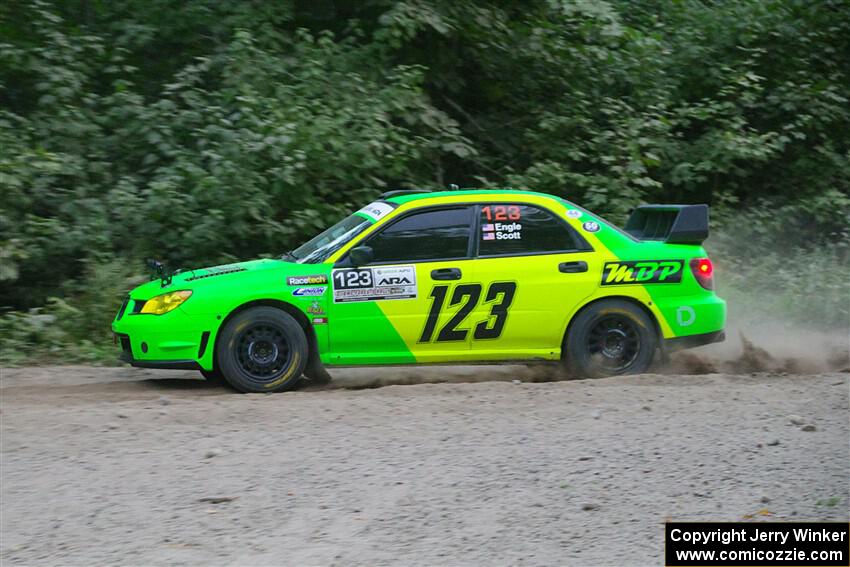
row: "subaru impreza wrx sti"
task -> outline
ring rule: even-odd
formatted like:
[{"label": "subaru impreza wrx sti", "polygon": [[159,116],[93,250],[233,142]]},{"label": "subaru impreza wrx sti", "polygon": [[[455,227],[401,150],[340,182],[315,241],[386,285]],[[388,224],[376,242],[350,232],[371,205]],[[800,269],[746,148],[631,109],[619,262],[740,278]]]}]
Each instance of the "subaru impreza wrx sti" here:
[{"label": "subaru impreza wrx sti", "polygon": [[569,201],[551,195],[524,191],[478,190],[437,192],[390,191],[279,259],[263,259],[163,275],[131,291],[112,324],[124,361],[138,367],[196,369],[208,376],[220,376],[244,393],[289,390],[302,380],[327,381],[329,366],[562,361],[575,375],[593,377],[646,371],[656,353],[723,340],[726,307],[714,291],[713,266],[701,245],[710,231],[707,205],[650,205],[637,207],[622,230]]}]

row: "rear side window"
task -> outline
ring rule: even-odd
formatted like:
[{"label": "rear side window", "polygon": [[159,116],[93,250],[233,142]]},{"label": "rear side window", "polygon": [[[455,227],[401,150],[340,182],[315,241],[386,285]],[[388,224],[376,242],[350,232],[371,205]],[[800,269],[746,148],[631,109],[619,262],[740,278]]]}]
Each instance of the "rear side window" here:
[{"label": "rear side window", "polygon": [[373,263],[412,261],[422,261],[463,258],[468,257],[469,243],[473,213],[471,207],[422,211],[405,217],[387,227],[366,243],[373,248]]},{"label": "rear side window", "polygon": [[519,255],[584,250],[590,249],[588,245],[568,226],[546,210],[531,205],[487,204],[480,207],[479,244],[479,256]]}]

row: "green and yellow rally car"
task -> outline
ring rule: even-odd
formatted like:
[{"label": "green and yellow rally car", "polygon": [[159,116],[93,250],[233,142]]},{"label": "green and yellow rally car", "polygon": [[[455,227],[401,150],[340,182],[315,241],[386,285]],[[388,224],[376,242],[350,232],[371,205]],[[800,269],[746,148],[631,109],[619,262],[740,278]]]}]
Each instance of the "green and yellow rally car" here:
[{"label": "green and yellow rally car", "polygon": [[326,366],[563,361],[575,375],[592,377],[646,371],[657,352],[721,341],[724,337],[725,302],[713,292],[713,267],[701,244],[708,235],[707,205],[649,205],[636,208],[623,230],[560,197],[525,191],[479,190],[438,192],[394,191],[384,195],[279,259],[264,259],[169,274],[132,290],[111,325],[127,362],[137,367],[199,369],[206,377],[223,376],[234,388],[248,393],[289,390],[302,380],[329,380]]}]

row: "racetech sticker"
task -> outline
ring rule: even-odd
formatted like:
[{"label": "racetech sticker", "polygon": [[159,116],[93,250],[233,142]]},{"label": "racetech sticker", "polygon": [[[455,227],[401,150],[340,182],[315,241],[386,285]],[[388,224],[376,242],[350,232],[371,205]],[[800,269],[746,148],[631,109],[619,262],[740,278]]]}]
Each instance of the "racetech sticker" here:
[{"label": "racetech sticker", "polygon": [[325,274],[318,274],[316,275],[292,276],[287,278],[287,285],[292,286],[317,285],[325,284],[329,281]]},{"label": "racetech sticker", "polygon": [[334,303],[349,302],[417,298],[415,266],[393,266],[388,267],[335,269],[332,273],[333,299]]}]

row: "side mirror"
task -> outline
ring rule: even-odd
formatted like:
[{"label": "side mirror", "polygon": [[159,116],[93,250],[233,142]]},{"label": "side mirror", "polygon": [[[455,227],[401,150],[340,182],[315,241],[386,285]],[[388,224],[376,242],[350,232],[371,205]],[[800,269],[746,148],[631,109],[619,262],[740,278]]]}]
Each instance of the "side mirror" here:
[{"label": "side mirror", "polygon": [[357,267],[368,264],[373,260],[373,249],[368,246],[358,246],[353,248],[349,252],[349,258],[353,266]]}]

